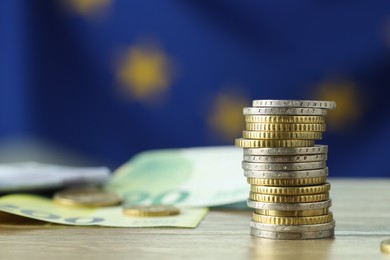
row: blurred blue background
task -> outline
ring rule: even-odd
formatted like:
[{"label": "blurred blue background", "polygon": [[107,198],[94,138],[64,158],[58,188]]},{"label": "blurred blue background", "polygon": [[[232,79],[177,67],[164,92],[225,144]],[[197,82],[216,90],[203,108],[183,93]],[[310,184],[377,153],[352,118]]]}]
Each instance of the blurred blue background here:
[{"label": "blurred blue background", "polygon": [[390,176],[388,159],[390,143],[389,90],[390,83],[390,1],[384,1],[203,1],[182,1],[70,0],[25,1],[19,0],[0,0],[0,161],[32,159],[77,164],[101,164],[115,168],[140,151],[152,149],[233,144],[234,138],[241,136],[243,125],[242,107],[251,105],[251,99],[313,99],[336,100],[338,108],[328,114],[328,130],[320,143],[329,143],[329,158],[330,176]]}]

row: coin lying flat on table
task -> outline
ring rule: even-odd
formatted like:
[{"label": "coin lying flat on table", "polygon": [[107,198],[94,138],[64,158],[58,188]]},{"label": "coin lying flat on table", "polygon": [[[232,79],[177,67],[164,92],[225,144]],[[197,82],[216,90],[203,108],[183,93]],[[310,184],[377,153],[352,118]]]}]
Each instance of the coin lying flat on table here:
[{"label": "coin lying flat on table", "polygon": [[247,202],[248,207],[256,209],[278,210],[281,211],[298,211],[307,210],[318,209],[327,208],[331,207],[332,203],[331,199],[330,199],[323,201],[318,202],[302,203],[281,203],[265,202],[261,202],[248,199]]},{"label": "coin lying flat on table", "polygon": [[267,224],[282,225],[310,225],[327,223],[332,221],[333,220],[333,216],[332,212],[328,213],[329,214],[319,216],[301,217],[282,217],[266,216],[255,213],[253,213],[253,221]]},{"label": "coin lying flat on table", "polygon": [[246,107],[244,108],[243,109],[243,114],[246,115],[297,115],[318,116],[326,116],[327,114],[327,110],[323,109],[313,108],[262,108],[250,107]]},{"label": "coin lying flat on table", "polygon": [[318,194],[330,191],[330,184],[328,183],[324,183],[326,184],[310,186],[296,187],[279,187],[265,186],[261,186],[251,185],[250,190],[255,193],[267,194],[272,195],[297,195]]},{"label": "coin lying flat on table", "polygon": [[249,178],[271,179],[294,179],[320,177],[324,177],[328,176],[328,169],[327,167],[325,168],[312,170],[290,171],[264,171],[246,170],[244,171],[244,175]]},{"label": "coin lying flat on table", "polygon": [[283,211],[273,210],[257,209],[254,211],[258,214],[267,216],[286,217],[300,217],[317,216],[324,215],[329,213],[329,208],[323,208],[321,209],[304,210],[300,211]]},{"label": "coin lying flat on table", "polygon": [[53,200],[58,203],[63,205],[72,206],[100,207],[111,206],[117,205],[121,203],[121,198],[117,194],[109,192],[102,191],[97,189],[92,189],[89,188],[85,189],[72,189],[58,192],[54,194]]},{"label": "coin lying flat on table", "polygon": [[292,240],[313,239],[318,239],[332,237],[334,236],[334,229],[325,230],[312,232],[284,232],[270,231],[266,231],[258,229],[251,228],[251,235],[254,236],[262,238],[274,239],[279,240]]},{"label": "coin lying flat on table", "polygon": [[268,195],[250,192],[249,195],[249,199],[256,201],[272,203],[296,203],[311,202],[324,201],[328,199],[330,194],[326,193],[319,194],[305,195],[296,195],[292,196],[280,195],[282,196],[276,195]]},{"label": "coin lying flat on table", "polygon": [[324,123],[325,121],[325,116],[291,116],[263,115],[245,115],[245,121],[248,123],[311,123],[309,124],[318,123]]},{"label": "coin lying flat on table", "polygon": [[326,176],[322,177],[316,177],[306,178],[286,179],[267,179],[247,178],[247,180],[248,184],[270,186],[302,186],[311,185],[322,184],[326,182]]},{"label": "coin lying flat on table", "polygon": [[330,222],[321,224],[307,225],[282,225],[268,224],[257,222],[251,220],[250,226],[253,228],[267,231],[288,232],[310,232],[326,230],[333,229],[335,228],[335,221],[333,220]]},{"label": "coin lying flat on table", "polygon": [[324,161],[313,162],[295,163],[267,163],[253,162],[249,162],[243,161],[242,164],[242,168],[245,170],[258,170],[279,171],[288,171],[311,170],[325,168],[326,166],[326,162]]},{"label": "coin lying flat on table", "polygon": [[250,122],[246,123],[246,130],[257,131],[269,131],[296,132],[306,131],[309,132],[324,132],[326,129],[325,123],[313,124],[300,124],[286,123],[282,124],[276,123],[270,124],[272,123],[248,123]]},{"label": "coin lying flat on table", "polygon": [[128,205],[130,206],[124,206],[123,208],[123,212],[127,215],[137,217],[158,217],[169,216],[178,215],[181,211],[177,208],[172,206],[164,205],[141,206]]},{"label": "coin lying flat on table", "polygon": [[332,101],[328,101],[308,100],[253,100],[252,102],[252,106],[255,107],[285,107],[306,108],[316,108],[329,109],[331,110],[336,108],[336,102]]},{"label": "coin lying flat on table", "polygon": [[385,240],[381,241],[380,246],[380,248],[381,252],[385,253],[390,254],[390,239]]},{"label": "coin lying flat on table", "polygon": [[322,133],[320,132],[273,132],[247,131],[243,131],[243,138],[251,139],[280,140],[295,140],[300,139],[304,140],[309,139],[322,139]]},{"label": "coin lying flat on table", "polygon": [[244,161],[250,162],[279,163],[287,162],[288,163],[310,162],[319,161],[326,161],[327,159],[327,154],[313,154],[311,155],[303,155],[283,156],[269,156],[249,155],[244,155],[243,158]]},{"label": "coin lying flat on table", "polygon": [[328,146],[326,145],[315,145],[311,147],[282,148],[284,147],[272,148],[245,148],[243,149],[244,153],[244,155],[250,155],[269,156],[296,155],[322,154],[327,153],[328,151]]},{"label": "coin lying flat on table", "polygon": [[313,146],[314,144],[314,140],[267,140],[255,139],[251,139],[237,138],[239,139],[235,139],[235,145],[239,147],[247,148],[268,147],[302,147]]}]

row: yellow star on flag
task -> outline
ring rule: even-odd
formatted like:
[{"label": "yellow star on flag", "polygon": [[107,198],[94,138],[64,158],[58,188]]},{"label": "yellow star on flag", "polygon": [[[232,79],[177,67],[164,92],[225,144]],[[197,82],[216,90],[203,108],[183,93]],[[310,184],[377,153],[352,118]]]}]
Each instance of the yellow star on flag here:
[{"label": "yellow star on flag", "polygon": [[231,141],[241,135],[244,128],[244,117],[242,112],[244,107],[248,106],[249,102],[247,98],[246,99],[242,93],[232,93],[221,93],[216,97],[215,102],[208,119],[208,124],[215,133],[224,140]]},{"label": "yellow star on flag", "polygon": [[135,46],[130,48],[125,54],[123,59],[119,66],[119,69],[117,73],[117,77],[121,84],[133,98],[142,101],[152,99],[160,95],[170,87],[172,80],[171,62],[167,55],[156,47]]},{"label": "yellow star on flag", "polygon": [[361,110],[364,105],[361,100],[358,90],[356,86],[353,82],[344,80],[342,81],[326,81],[318,85],[318,91],[316,97],[321,100],[325,100],[336,101],[336,109],[328,112],[327,120],[329,124],[330,128],[339,129],[345,128],[356,122],[359,118],[362,112]]},{"label": "yellow star on flag", "polygon": [[63,3],[68,7],[74,11],[82,15],[86,15],[95,14],[102,11],[108,6],[112,3],[112,0],[62,0]]}]

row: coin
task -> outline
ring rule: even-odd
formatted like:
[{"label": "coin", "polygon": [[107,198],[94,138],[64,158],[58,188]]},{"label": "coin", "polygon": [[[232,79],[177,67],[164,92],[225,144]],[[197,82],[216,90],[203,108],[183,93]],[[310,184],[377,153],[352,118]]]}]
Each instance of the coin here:
[{"label": "coin", "polygon": [[96,189],[92,189],[72,189],[58,192],[54,194],[53,200],[58,203],[63,205],[72,206],[100,207],[110,206],[117,205],[121,203],[121,198],[117,194]]},{"label": "coin", "polygon": [[320,154],[327,153],[328,149],[327,145],[315,145],[311,147],[298,147],[294,148],[290,147],[286,148],[245,148],[243,149],[244,153],[244,155],[264,155],[268,156],[273,155],[299,155],[316,154]]},{"label": "coin", "polygon": [[245,115],[245,121],[248,123],[252,122],[255,123],[324,123],[326,117],[324,116],[273,116],[253,115]]},{"label": "coin", "polygon": [[325,161],[327,160],[327,154],[314,154],[312,155],[308,155],[278,156],[267,156],[249,155],[245,155],[243,156],[243,160],[249,162],[263,162],[276,163],[287,162],[291,163],[304,162]]},{"label": "coin", "polygon": [[262,215],[268,216],[287,217],[297,217],[314,216],[318,216],[328,214],[329,210],[328,208],[323,208],[321,209],[306,210],[300,211],[281,211],[273,210],[257,209],[256,208],[255,213]]},{"label": "coin", "polygon": [[239,139],[235,139],[235,146],[246,148],[271,147],[302,147],[313,146],[314,144],[314,140],[261,140],[238,138]]},{"label": "coin", "polygon": [[264,140],[273,139],[271,140],[277,139],[275,140],[282,139],[293,140],[300,139],[304,140],[305,139],[322,139],[322,133],[320,132],[269,132],[249,131],[243,131],[243,138],[252,139],[266,139]]},{"label": "coin", "polygon": [[325,176],[323,177],[304,178],[288,179],[265,179],[247,178],[248,185],[249,184],[257,185],[272,186],[302,186],[311,185],[322,184],[326,182],[326,178]]},{"label": "coin", "polygon": [[326,184],[312,186],[294,187],[279,187],[265,186],[261,186],[251,185],[250,190],[255,193],[267,194],[272,195],[299,195],[314,194],[318,194],[322,193],[327,192],[330,190],[330,184],[328,183],[324,183]]},{"label": "coin", "polygon": [[127,215],[137,217],[156,217],[169,216],[178,215],[181,211],[177,208],[172,206],[164,205],[141,206],[128,205],[130,206],[124,206],[123,208],[123,212]]},{"label": "coin", "polygon": [[283,211],[298,211],[307,210],[318,209],[327,208],[331,207],[332,203],[331,199],[330,199],[323,201],[318,202],[302,203],[276,203],[260,202],[248,199],[247,202],[248,207],[256,209],[278,210]]},{"label": "coin", "polygon": [[292,170],[290,171],[309,170],[325,168],[326,166],[326,162],[324,161],[315,162],[293,163],[258,163],[242,161],[242,168],[245,170],[256,170],[277,171],[287,171]]},{"label": "coin", "polygon": [[293,132],[297,131],[320,132],[324,132],[326,128],[325,124],[324,123],[314,124],[296,124],[288,123],[290,124],[261,123],[246,123],[246,130],[257,131],[272,131],[272,132],[276,131],[280,131],[284,132],[285,131]]},{"label": "coin", "polygon": [[264,108],[250,107],[246,107],[244,108],[243,109],[243,114],[246,115],[297,115],[318,116],[326,116],[327,114],[327,110],[325,109],[313,108]]},{"label": "coin", "polygon": [[332,212],[328,213],[329,214],[319,216],[301,217],[282,217],[266,216],[255,213],[253,213],[253,221],[267,224],[282,225],[308,225],[321,224],[329,222],[333,220],[333,216]]},{"label": "coin", "polygon": [[265,231],[289,232],[310,232],[326,230],[333,229],[335,228],[335,221],[333,220],[330,222],[321,224],[307,225],[282,225],[266,224],[258,222],[251,220],[250,226],[253,228],[258,229]]},{"label": "coin", "polygon": [[284,195],[278,196],[280,195],[274,195],[262,194],[250,192],[249,195],[249,199],[256,201],[274,203],[296,203],[311,202],[324,201],[328,199],[330,194],[326,193],[319,194],[303,195],[298,195],[288,196]]},{"label": "coin", "polygon": [[255,107],[285,107],[306,108],[318,108],[329,109],[331,110],[336,108],[336,102],[332,101],[328,101],[306,100],[253,100],[252,104],[254,108]]},{"label": "coin", "polygon": [[312,170],[292,171],[252,171],[254,170],[244,171],[245,178],[246,177],[251,178],[272,179],[289,179],[304,178],[323,177],[328,175],[328,169],[327,167],[325,168]]},{"label": "coin", "polygon": [[312,232],[283,232],[271,231],[267,231],[256,229],[251,228],[251,235],[254,236],[262,238],[274,239],[279,240],[292,240],[313,239],[317,239],[333,237],[334,235],[334,229],[325,230]]},{"label": "coin", "polygon": [[380,246],[380,248],[381,252],[385,253],[390,254],[390,239],[385,240],[381,241]]}]

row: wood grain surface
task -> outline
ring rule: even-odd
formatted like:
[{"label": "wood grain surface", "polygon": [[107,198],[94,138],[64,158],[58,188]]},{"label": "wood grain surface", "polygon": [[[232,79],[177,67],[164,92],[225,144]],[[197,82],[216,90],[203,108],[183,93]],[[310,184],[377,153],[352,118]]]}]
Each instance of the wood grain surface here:
[{"label": "wood grain surface", "polygon": [[212,210],[196,229],[162,228],[116,228],[82,227],[55,225],[2,213],[0,215],[0,259],[159,259],[285,259],[390,259],[390,255],[386,255],[380,252],[379,245],[381,240],[390,239],[390,180],[384,179],[329,179],[332,186],[330,193],[333,200],[333,210],[336,221],[336,237],[331,239],[296,241],[281,241],[255,238],[249,235],[249,223],[251,211]]}]

